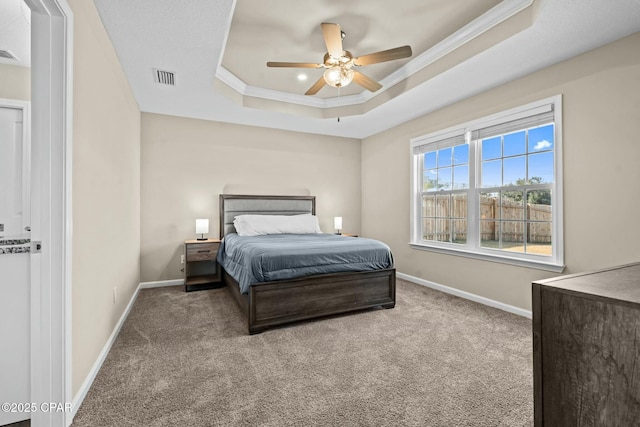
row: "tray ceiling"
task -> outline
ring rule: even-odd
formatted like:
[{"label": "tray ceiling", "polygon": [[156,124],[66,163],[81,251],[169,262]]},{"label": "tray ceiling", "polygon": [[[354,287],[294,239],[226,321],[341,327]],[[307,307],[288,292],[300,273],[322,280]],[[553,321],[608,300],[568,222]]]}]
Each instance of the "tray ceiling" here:
[{"label": "tray ceiling", "polygon": [[[142,111],[323,134],[362,138],[625,36],[640,30],[640,3],[636,0],[617,0],[613,3],[600,0],[563,1],[547,0],[405,0],[398,2],[383,0],[319,0],[312,2],[289,0],[94,0]],[[325,87],[314,97],[301,95],[316,81],[321,70],[309,69],[306,82],[297,81],[298,70],[266,68],[266,61],[288,61],[319,62],[325,50],[319,27],[320,22],[338,22],[346,34],[343,46],[357,56],[406,44],[413,46],[413,58],[361,68],[364,73],[379,80],[385,87],[374,94],[352,84],[342,90],[338,99],[336,89]],[[154,74],[158,69],[173,72],[175,86],[157,84]]]}]

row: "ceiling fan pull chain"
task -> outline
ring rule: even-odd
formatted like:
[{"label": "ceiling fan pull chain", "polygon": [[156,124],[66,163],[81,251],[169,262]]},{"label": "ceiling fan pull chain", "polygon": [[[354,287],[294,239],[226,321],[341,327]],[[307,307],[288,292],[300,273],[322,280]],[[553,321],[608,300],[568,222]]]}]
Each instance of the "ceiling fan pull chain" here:
[{"label": "ceiling fan pull chain", "polygon": [[[340,86],[336,89],[338,89],[338,107],[340,103],[340,101],[339,103],[340,99]],[[337,120],[338,124],[340,122],[340,118],[338,115]]]}]

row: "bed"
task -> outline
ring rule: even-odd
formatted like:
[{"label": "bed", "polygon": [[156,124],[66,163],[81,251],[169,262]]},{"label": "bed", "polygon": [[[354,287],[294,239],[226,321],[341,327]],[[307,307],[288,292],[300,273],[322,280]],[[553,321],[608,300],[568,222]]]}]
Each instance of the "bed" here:
[{"label": "bed", "polygon": [[[259,333],[271,327],[298,321],[377,307],[390,308],[395,307],[395,271],[392,262],[386,266],[382,262],[377,269],[362,271],[339,271],[315,274],[313,270],[309,270],[301,277],[273,280],[277,276],[265,274],[261,281],[242,286],[240,282],[244,281],[232,267],[228,267],[229,271],[221,266],[223,280],[247,318],[249,334]],[[220,195],[220,235],[221,239],[228,235],[230,240],[237,236],[233,221],[237,215],[294,215],[315,214],[315,196],[274,196]],[[345,246],[354,245],[359,238],[351,237],[343,237]],[[286,245],[279,249],[279,257],[289,259]],[[331,235],[324,235],[325,240],[332,240]],[[220,251],[224,251],[225,239]]]}]

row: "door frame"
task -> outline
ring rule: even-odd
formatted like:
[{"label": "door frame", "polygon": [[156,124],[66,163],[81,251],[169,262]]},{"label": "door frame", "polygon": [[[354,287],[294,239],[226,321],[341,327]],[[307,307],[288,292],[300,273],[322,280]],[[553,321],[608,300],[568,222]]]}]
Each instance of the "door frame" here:
[{"label": "door frame", "polygon": [[[31,10],[31,71],[31,143],[32,166],[31,175],[31,240],[41,242],[41,253],[31,253],[31,401],[39,405],[53,403],[65,405],[72,402],[71,338],[72,214],[72,129],[73,33],[73,14],[66,0],[24,0]],[[31,414],[32,426],[67,426],[71,423],[73,412],[69,410],[46,410],[40,407]]]}]

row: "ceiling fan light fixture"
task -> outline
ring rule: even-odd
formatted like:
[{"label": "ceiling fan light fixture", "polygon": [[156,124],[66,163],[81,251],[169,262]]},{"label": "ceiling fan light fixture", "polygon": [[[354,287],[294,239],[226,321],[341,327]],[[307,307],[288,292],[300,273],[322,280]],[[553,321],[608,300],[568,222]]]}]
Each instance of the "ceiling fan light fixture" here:
[{"label": "ceiling fan light fixture", "polygon": [[337,23],[321,23],[321,28],[327,51],[324,55],[323,63],[277,62],[267,61],[267,67],[314,68],[325,68],[323,75],[306,91],[304,95],[316,95],[326,84],[332,87],[339,88],[347,86],[353,81],[360,86],[372,92],[379,90],[383,86],[369,77],[352,69],[352,67],[367,65],[410,57],[412,53],[410,45],[372,53],[354,58],[352,54],[343,48],[343,40],[345,36]]},{"label": "ceiling fan light fixture", "polygon": [[336,88],[344,87],[351,83],[354,77],[354,71],[349,67],[342,65],[337,65],[326,69],[323,75],[325,82],[329,85]]}]

